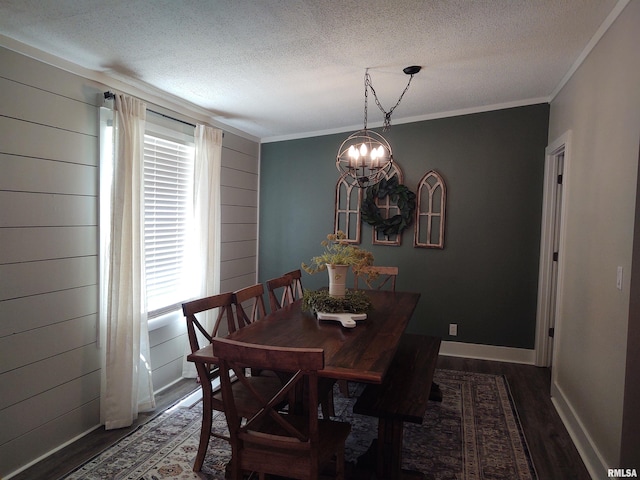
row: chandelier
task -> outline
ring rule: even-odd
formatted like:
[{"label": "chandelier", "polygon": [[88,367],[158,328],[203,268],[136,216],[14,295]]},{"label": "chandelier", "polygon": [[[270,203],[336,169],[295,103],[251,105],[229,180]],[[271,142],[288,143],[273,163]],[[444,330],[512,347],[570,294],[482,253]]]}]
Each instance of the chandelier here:
[{"label": "chandelier", "polygon": [[408,83],[395,105],[387,113],[382,106],[371,83],[371,78],[367,69],[365,73],[364,110],[364,128],[353,133],[340,145],[336,160],[336,167],[344,177],[348,184],[363,188],[376,184],[384,178],[390,170],[393,162],[393,153],[390,144],[382,135],[367,128],[368,93],[370,89],[377,105],[384,115],[383,132],[387,131],[390,127],[392,113],[399,104],[410,85],[413,76],[421,70],[421,66],[410,66],[403,69],[404,74],[410,75]]}]

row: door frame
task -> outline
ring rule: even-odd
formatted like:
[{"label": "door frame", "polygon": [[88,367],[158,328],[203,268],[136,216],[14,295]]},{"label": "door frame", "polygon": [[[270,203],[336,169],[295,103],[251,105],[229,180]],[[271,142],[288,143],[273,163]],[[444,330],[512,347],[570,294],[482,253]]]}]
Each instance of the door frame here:
[{"label": "door frame", "polygon": [[[543,188],[538,293],[536,321],[535,352],[535,366],[548,367],[552,365],[555,354],[553,343],[557,349],[560,330],[563,279],[565,252],[566,210],[569,179],[569,169],[571,157],[571,131],[567,131],[557,139],[549,144],[545,150],[545,168]],[[556,197],[558,189],[557,170],[557,157],[560,152],[564,152],[562,191],[560,210],[560,223],[556,226]],[[554,284],[552,276],[553,270],[554,236],[556,228],[560,229],[559,236],[559,257],[557,263],[556,292],[551,291]],[[553,342],[549,335],[550,321],[549,310],[553,308],[555,320]],[[555,296],[555,305],[552,304]]]}]

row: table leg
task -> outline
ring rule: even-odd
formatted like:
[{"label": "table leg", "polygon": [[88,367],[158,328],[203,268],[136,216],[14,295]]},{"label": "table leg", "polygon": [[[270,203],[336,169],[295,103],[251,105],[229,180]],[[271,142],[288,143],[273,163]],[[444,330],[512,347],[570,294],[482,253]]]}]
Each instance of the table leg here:
[{"label": "table leg", "polygon": [[380,418],[378,424],[377,460],[376,465],[376,471],[378,478],[391,479],[398,479],[401,468],[401,455],[403,435],[403,422],[389,419]]},{"label": "table leg", "polygon": [[377,478],[394,480],[403,479],[422,479],[424,475],[420,472],[405,470],[402,469],[402,456],[403,432],[404,422],[401,420],[379,418],[378,427],[377,452],[377,457],[376,472]]}]

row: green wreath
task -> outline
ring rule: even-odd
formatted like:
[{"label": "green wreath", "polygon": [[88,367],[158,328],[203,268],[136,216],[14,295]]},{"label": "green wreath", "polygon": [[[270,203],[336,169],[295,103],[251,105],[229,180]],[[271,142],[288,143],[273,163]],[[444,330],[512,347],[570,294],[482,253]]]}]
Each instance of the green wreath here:
[{"label": "green wreath", "polygon": [[[416,195],[405,186],[399,183],[397,174],[389,179],[383,179],[378,183],[367,188],[361,207],[361,216],[364,221],[381,231],[384,235],[389,236],[400,234],[405,229],[412,224],[415,207],[415,203]],[[395,203],[401,212],[389,218],[383,218],[378,207],[375,202],[376,199],[381,199],[388,196]]]}]

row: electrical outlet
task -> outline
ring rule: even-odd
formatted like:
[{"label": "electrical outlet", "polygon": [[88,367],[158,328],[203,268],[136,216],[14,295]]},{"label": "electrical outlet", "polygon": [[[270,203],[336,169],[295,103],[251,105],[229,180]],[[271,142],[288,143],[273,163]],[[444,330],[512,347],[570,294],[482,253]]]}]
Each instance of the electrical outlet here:
[{"label": "electrical outlet", "polygon": [[457,336],[457,324],[449,324],[449,335],[452,336]]}]

